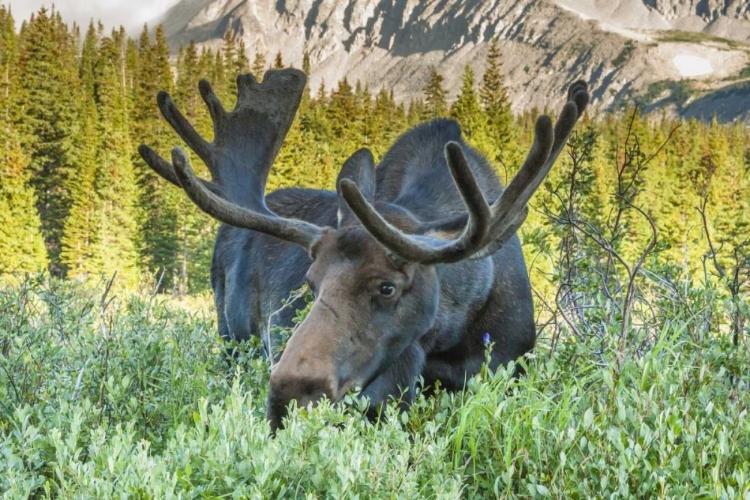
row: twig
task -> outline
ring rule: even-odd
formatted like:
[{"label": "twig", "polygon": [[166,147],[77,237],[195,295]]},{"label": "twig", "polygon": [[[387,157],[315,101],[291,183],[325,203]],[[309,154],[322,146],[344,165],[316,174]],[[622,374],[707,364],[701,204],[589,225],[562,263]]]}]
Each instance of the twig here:
[{"label": "twig", "polygon": [[[108,336],[108,331],[105,318],[106,310],[114,298],[106,300],[113,285],[117,272],[116,270],[110,279],[107,283],[100,302],[100,327],[102,335],[101,339],[97,344],[95,350],[98,354]],[[78,398],[82,385],[83,375],[91,359],[89,357],[85,362],[83,367],[80,369],[76,379],[76,383],[72,397],[74,403]]]},{"label": "twig", "polygon": [[275,365],[271,340],[272,319],[288,308],[298,299],[304,296],[307,291],[307,286],[303,286],[291,294],[286,300],[280,308],[272,312],[269,316],[266,329],[264,333],[265,346],[270,364],[271,371]]}]

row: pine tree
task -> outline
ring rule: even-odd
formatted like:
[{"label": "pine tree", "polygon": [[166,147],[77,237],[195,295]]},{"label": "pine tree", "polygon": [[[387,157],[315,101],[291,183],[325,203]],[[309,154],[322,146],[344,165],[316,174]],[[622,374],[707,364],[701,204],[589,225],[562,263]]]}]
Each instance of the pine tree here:
[{"label": "pine tree", "polygon": [[139,258],[136,246],[138,231],[135,209],[137,201],[136,181],[130,154],[133,150],[129,135],[128,99],[122,76],[125,63],[124,57],[125,41],[124,32],[113,32],[111,36],[101,40],[100,53],[96,67],[97,104],[99,115],[98,138],[101,145],[97,157],[98,169],[94,187],[99,200],[101,226],[98,239],[101,270],[104,276],[111,276],[117,270],[119,282],[131,286],[137,284],[139,277]]},{"label": "pine tree", "polygon": [[19,54],[15,33],[15,23],[9,10],[0,5],[0,278],[5,274],[24,272],[33,272],[45,269],[49,265],[40,227],[40,221],[35,205],[34,191],[28,186],[28,161],[23,155],[19,138],[12,121],[20,114],[16,108],[16,94],[18,90],[18,78],[17,65]]},{"label": "pine tree", "polygon": [[437,68],[433,66],[430,71],[428,83],[423,90],[425,97],[425,108],[422,120],[426,120],[447,116],[447,92],[443,86],[444,81],[444,77],[438,72]]},{"label": "pine tree", "polygon": [[[180,246],[178,240],[178,204],[181,194],[150,169],[142,159],[135,148],[131,148],[128,152],[135,170],[135,177],[138,187],[137,219],[141,230],[137,246],[148,275],[154,279],[163,274],[161,285],[163,290],[172,288],[179,273]],[[166,156],[174,145],[174,133],[162,117],[156,105],[156,96],[159,90],[173,91],[172,76],[168,58],[169,52],[161,27],[157,28],[155,43],[151,43],[147,26],[143,28],[138,45],[137,66],[130,115],[130,144],[134,145],[143,142]]]},{"label": "pine tree", "polygon": [[80,59],[79,72],[81,84],[78,140],[80,145],[75,160],[76,168],[71,177],[70,187],[72,204],[69,216],[66,220],[62,240],[61,258],[68,271],[67,276],[71,278],[96,275],[102,267],[102,256],[99,250],[99,236],[101,225],[99,200],[95,194],[95,185],[98,168],[98,153],[101,148],[98,138],[99,117],[96,101],[96,70],[98,62],[98,34],[92,21],[87,30]]},{"label": "pine tree", "polygon": [[251,71],[260,82],[266,70],[267,62],[264,53],[258,48],[255,53]]},{"label": "pine tree", "polygon": [[280,50],[276,55],[274,63],[274,68],[279,69],[285,68],[284,67],[284,65],[282,55]]},{"label": "pine tree", "polygon": [[60,256],[64,222],[68,215],[71,203],[68,181],[73,168],[71,158],[76,147],[74,133],[77,121],[76,110],[74,105],[77,83],[76,46],[67,28],[58,15],[50,15],[43,7],[22,30],[20,34],[21,56],[19,60],[19,73],[24,75],[23,85],[19,86],[18,101],[24,113],[18,115],[18,126],[22,147],[29,159],[30,181],[34,191],[50,261],[50,269],[55,276],[63,276],[65,272]]},{"label": "pine tree", "polygon": [[477,137],[483,128],[484,116],[478,102],[477,95],[474,89],[474,73],[471,67],[467,65],[464,70],[462,81],[462,87],[457,99],[451,108],[450,115],[459,122],[466,137],[470,139]]}]

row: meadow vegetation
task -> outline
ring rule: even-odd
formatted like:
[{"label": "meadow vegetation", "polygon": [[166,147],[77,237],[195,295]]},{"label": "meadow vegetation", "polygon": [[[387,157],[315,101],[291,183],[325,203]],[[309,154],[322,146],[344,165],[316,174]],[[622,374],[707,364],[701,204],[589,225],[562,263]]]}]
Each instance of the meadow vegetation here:
[{"label": "meadow vegetation", "polygon": [[[361,416],[362,402],[350,397],[343,406],[293,410],[285,428],[272,440],[264,417],[269,365],[258,356],[259,344],[240,346],[242,356],[228,366],[211,316],[195,313],[160,296],[118,294],[116,287],[105,294],[106,284],[90,288],[41,277],[4,289],[0,298],[0,490],[4,498],[462,498],[750,498],[750,379],[747,368],[750,357],[745,341],[735,346],[718,319],[728,308],[711,289],[691,289],[683,303],[653,317],[651,337],[639,326],[632,329],[621,363],[617,323],[590,318],[581,338],[569,331],[552,346],[547,331],[533,357],[523,361],[529,374],[514,382],[508,370],[485,371],[468,382],[465,392],[419,396],[410,413],[399,414],[389,405],[380,422],[371,423]],[[596,304],[616,309],[615,303]]]},{"label": "meadow vegetation", "polygon": [[[256,341],[237,346],[238,358],[227,358],[216,327],[206,280],[215,225],[142,165],[134,146],[142,139],[166,151],[180,141],[159,117],[154,98],[157,88],[167,88],[201,133],[210,132],[208,117],[197,96],[197,79],[206,75],[230,106],[234,75],[252,65],[230,35],[219,53],[182,47],[173,79],[162,34],[130,41],[121,30],[108,35],[94,25],[83,39],[56,15],[43,11],[16,33],[10,13],[0,6],[0,67],[3,77],[0,104],[0,336],[0,494],[5,498],[735,498],[750,500],[750,306],[750,135],[744,125],[643,118],[636,109],[582,120],[555,168],[535,197],[521,235],[534,289],[539,339],[533,355],[520,361],[528,374],[513,380],[511,367],[473,377],[462,393],[419,394],[410,412],[398,413],[390,404],[376,423],[361,416],[366,403],[350,395],[342,405],[295,409],[274,440],[264,419],[269,370]],[[402,131],[419,121],[449,114],[460,121],[467,140],[487,155],[506,180],[520,163],[536,112],[513,117],[503,85],[497,46],[480,81],[468,68],[458,98],[449,105],[437,68],[426,86],[425,100],[397,104],[390,93],[344,82],[306,97],[272,174],[271,188],[296,185],[331,188],[345,157],[365,145],[379,158]],[[255,54],[256,72],[267,67],[264,54]]]}]

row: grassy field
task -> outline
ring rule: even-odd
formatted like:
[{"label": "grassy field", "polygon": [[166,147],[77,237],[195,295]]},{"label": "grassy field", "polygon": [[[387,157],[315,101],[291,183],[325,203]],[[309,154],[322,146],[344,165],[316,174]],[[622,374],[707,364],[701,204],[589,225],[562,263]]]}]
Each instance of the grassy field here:
[{"label": "grassy field", "polygon": [[0,298],[0,487],[3,498],[294,498],[750,498],[750,357],[746,345],[734,346],[724,334],[715,331],[694,339],[695,319],[677,314],[664,321],[649,351],[629,357],[620,367],[614,362],[616,345],[593,335],[588,343],[573,336],[561,340],[552,356],[543,341],[528,365],[529,375],[514,383],[505,369],[473,378],[464,393],[419,397],[411,413],[398,415],[390,408],[382,421],[373,425],[360,416],[361,402],[351,399],[344,406],[295,410],[286,428],[273,440],[263,416],[269,369],[256,352],[258,346],[249,346],[234,366],[228,366],[210,314],[157,297],[130,295],[114,287],[103,301],[104,285],[85,287],[37,278],[3,289]]}]

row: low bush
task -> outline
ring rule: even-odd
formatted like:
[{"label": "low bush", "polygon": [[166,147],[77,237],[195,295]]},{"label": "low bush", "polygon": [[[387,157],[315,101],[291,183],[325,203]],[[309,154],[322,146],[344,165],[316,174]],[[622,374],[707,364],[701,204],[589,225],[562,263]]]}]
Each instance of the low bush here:
[{"label": "low bush", "polygon": [[749,351],[717,330],[696,343],[686,333],[694,319],[677,311],[663,325],[653,347],[641,356],[631,356],[621,365],[601,361],[615,358],[618,343],[583,342],[571,335],[560,341],[553,355],[543,346],[526,362],[528,374],[514,382],[508,370],[484,371],[461,393],[420,396],[409,414],[398,414],[390,407],[380,422],[371,424],[358,412],[359,401],[294,410],[286,428],[272,440],[263,417],[268,376],[267,364],[258,355],[259,343],[243,347],[237,361],[229,364],[211,318],[189,312],[164,300],[135,296],[37,279],[4,289],[0,301],[0,488],[5,498],[319,498],[489,498],[493,497],[642,498],[750,498]]}]

